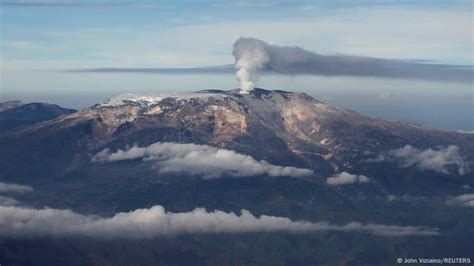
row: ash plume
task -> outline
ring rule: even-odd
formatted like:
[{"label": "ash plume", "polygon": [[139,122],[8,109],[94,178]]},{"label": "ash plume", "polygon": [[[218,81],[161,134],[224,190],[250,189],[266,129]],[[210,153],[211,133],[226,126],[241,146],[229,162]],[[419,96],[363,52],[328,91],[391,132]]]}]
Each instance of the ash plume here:
[{"label": "ash plume", "polygon": [[233,44],[233,54],[235,59],[236,77],[240,83],[241,93],[247,93],[253,89],[261,71],[292,75],[304,74],[309,75],[338,76],[358,76],[367,77],[400,78],[455,82],[473,82],[473,66],[464,66],[422,63],[420,61],[406,60],[386,59],[347,55],[322,55],[296,47],[270,45],[264,41],[252,38],[241,37]]}]

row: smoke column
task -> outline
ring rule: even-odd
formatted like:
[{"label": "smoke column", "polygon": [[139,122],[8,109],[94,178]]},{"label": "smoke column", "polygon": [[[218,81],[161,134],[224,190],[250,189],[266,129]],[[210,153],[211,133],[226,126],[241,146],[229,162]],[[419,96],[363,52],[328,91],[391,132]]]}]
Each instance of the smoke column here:
[{"label": "smoke column", "polygon": [[236,77],[240,84],[240,93],[247,94],[254,89],[259,77],[258,71],[265,68],[270,59],[267,50],[267,44],[262,41],[250,38],[245,38],[241,37],[234,43],[233,50],[233,55],[235,59]]},{"label": "smoke column", "polygon": [[400,79],[398,78],[429,80],[448,82],[465,82],[472,83],[474,75],[473,66],[464,66],[423,63],[418,61],[387,59],[346,55],[322,55],[296,47],[270,45],[264,41],[252,38],[241,37],[233,44],[233,55],[235,59],[236,78],[240,83],[240,93],[246,94],[253,90],[258,80],[260,71],[290,75],[311,75],[334,76],[373,77]]}]

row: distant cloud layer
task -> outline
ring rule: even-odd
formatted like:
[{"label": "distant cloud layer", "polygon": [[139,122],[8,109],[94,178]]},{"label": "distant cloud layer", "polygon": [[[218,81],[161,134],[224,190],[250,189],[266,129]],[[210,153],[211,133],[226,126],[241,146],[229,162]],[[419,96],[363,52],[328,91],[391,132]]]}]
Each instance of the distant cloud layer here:
[{"label": "distant cloud layer", "polygon": [[441,173],[448,174],[452,171],[456,171],[458,174],[463,175],[470,171],[468,163],[462,158],[459,152],[459,146],[451,145],[445,148],[439,148],[438,150],[428,149],[418,149],[410,145],[407,145],[402,148],[394,150],[389,154],[401,160],[401,167],[416,167],[423,170],[429,170]]},{"label": "distant cloud layer", "polygon": [[242,210],[240,215],[216,210],[211,212],[198,208],[190,212],[178,213],[167,212],[162,206],[157,205],[147,209],[139,209],[129,212],[118,213],[108,219],[96,216],[87,216],[75,213],[69,210],[47,209],[32,209],[20,207],[0,207],[0,236],[16,237],[69,236],[86,236],[96,238],[154,238],[167,235],[213,233],[234,233],[286,231],[292,233],[304,233],[324,231],[358,232],[386,236],[435,235],[439,234],[437,229],[409,226],[395,226],[376,224],[363,224],[356,222],[352,222],[345,225],[334,225],[323,222],[314,223],[303,221],[293,221],[287,218],[263,215],[257,217],[246,210]]},{"label": "distant cloud layer", "polygon": [[474,130],[457,130],[457,133],[468,134],[474,134]]},{"label": "distant cloud layer", "polygon": [[326,183],[333,186],[346,185],[356,183],[365,183],[369,182],[369,178],[363,175],[354,175],[346,172],[342,172],[326,179]]},{"label": "distant cloud layer", "polygon": [[[404,60],[377,58],[351,55],[325,55],[312,52],[296,46],[282,46],[272,45],[255,38],[240,37],[234,44],[234,56],[236,61],[237,77],[241,84],[241,88],[245,92],[251,91],[254,87],[260,72],[266,72],[289,75],[351,76],[356,77],[398,78],[458,82],[472,82],[474,73],[472,66],[450,65],[429,63],[413,60]],[[228,65],[187,68],[100,68],[67,70],[74,72],[121,73],[149,73],[172,74],[185,74],[194,73],[199,74],[228,73],[233,68]]]},{"label": "distant cloud layer", "polygon": [[473,207],[474,209],[474,194],[466,194],[458,196],[457,196],[447,200],[446,203],[449,205],[459,205],[469,207]]},{"label": "distant cloud layer", "polygon": [[183,68],[117,68],[109,68],[111,67],[103,68],[77,69],[73,69],[65,70],[65,72],[80,73],[136,73],[159,74],[181,75],[188,74],[227,74],[234,73],[234,67],[231,65],[220,65],[216,66],[197,67]]},{"label": "distant cloud layer", "polygon": [[33,190],[33,188],[29,186],[20,185],[16,184],[12,184],[8,183],[0,182],[0,192],[7,192],[22,193],[29,192]]},{"label": "distant cloud layer", "polygon": [[225,177],[238,177],[262,175],[299,177],[313,174],[312,170],[293,167],[286,167],[273,165],[263,160],[258,161],[247,155],[241,154],[231,150],[221,149],[205,145],[170,143],[159,143],[152,144],[147,147],[133,147],[129,149],[112,152],[108,149],[103,150],[94,156],[92,161],[97,162],[109,162],[125,160],[132,160],[141,158],[145,161],[149,161],[156,162],[160,172],[164,174],[169,173],[180,173],[192,175],[201,176],[205,179],[211,179]]},{"label": "distant cloud layer", "polygon": [[71,8],[132,8],[136,7],[141,8],[156,8],[160,6],[154,3],[126,2],[100,1],[96,2],[86,1],[77,1],[55,0],[36,0],[38,1],[30,0],[24,1],[10,1],[2,2],[1,5],[7,7],[48,7]]}]

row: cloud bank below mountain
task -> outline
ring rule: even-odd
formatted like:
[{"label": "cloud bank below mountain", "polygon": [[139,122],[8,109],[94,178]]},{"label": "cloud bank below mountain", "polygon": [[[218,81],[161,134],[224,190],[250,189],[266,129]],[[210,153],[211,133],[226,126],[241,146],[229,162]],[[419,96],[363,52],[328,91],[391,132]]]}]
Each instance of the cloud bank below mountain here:
[{"label": "cloud bank below mountain", "polygon": [[430,170],[436,172],[447,174],[457,171],[458,175],[463,175],[470,171],[468,163],[464,160],[460,154],[458,146],[452,145],[445,148],[433,149],[419,149],[409,145],[407,145],[402,148],[391,151],[391,155],[401,160],[401,166],[407,168],[413,166],[423,170]]},{"label": "cloud bank below mountain", "polygon": [[359,183],[365,183],[369,182],[369,178],[363,175],[354,175],[346,172],[342,172],[326,179],[326,183],[332,186],[346,185],[350,184]]},{"label": "cloud bank below mountain", "polygon": [[432,236],[440,234],[437,229],[409,226],[396,226],[376,224],[364,224],[353,222],[343,225],[335,225],[323,222],[292,221],[290,218],[262,215],[258,217],[243,209],[239,215],[216,210],[209,212],[202,208],[197,208],[190,212],[174,213],[166,211],[162,206],[157,205],[147,209],[138,209],[133,211],[118,213],[109,218],[82,215],[69,210],[49,209],[32,209],[20,207],[0,206],[0,237],[12,237],[85,236],[95,238],[107,238],[148,239],[171,235],[190,234],[272,232],[305,233],[314,233],[322,231],[357,232],[392,237],[410,236],[414,235],[423,236]]},{"label": "cloud bank below mountain", "polygon": [[468,207],[473,207],[474,209],[474,194],[465,194],[451,198],[446,201],[446,204],[451,205],[458,205]]},{"label": "cloud bank below mountain", "polygon": [[32,187],[28,186],[15,184],[0,182],[0,192],[6,192],[23,193],[30,192],[34,189]]},{"label": "cloud bank below mountain", "polygon": [[180,173],[198,176],[202,176],[203,179],[212,179],[224,177],[239,177],[265,175],[276,177],[281,176],[298,177],[311,175],[314,172],[308,169],[274,165],[262,160],[258,161],[248,155],[241,154],[234,151],[224,149],[220,149],[206,145],[186,144],[163,142],[165,143],[158,142],[145,147],[139,147],[135,146],[125,150],[119,150],[111,153],[110,149],[105,149],[95,155],[92,159],[93,162],[109,162],[140,159],[156,163],[160,173],[164,174],[169,173]]},{"label": "cloud bank below mountain", "polygon": [[438,147],[434,149],[431,148],[425,149],[416,148],[410,145],[406,145],[398,149],[394,149],[365,160],[366,163],[378,163],[388,161],[397,161],[401,168],[406,168],[415,167],[421,170],[427,170],[439,173],[448,174],[455,174],[464,175],[470,172],[469,162],[461,155],[460,149],[457,145],[452,145],[445,147]]}]

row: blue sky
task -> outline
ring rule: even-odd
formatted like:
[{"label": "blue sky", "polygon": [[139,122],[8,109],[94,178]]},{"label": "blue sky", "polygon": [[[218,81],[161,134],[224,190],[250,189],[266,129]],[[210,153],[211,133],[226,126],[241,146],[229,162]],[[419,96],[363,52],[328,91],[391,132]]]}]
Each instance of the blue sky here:
[{"label": "blue sky", "polygon": [[173,66],[189,66],[197,64],[229,63],[233,61],[230,52],[233,41],[241,36],[251,36],[282,45],[296,45],[322,53],[340,53],[392,58],[432,60],[456,64],[472,64],[472,1],[417,1],[373,1],[361,1],[355,4],[351,1],[232,2],[226,1],[203,2],[197,1],[59,1],[8,1],[2,0],[2,59],[24,61],[44,61],[50,66],[66,66],[67,60],[78,65],[84,64],[103,65],[118,63],[124,66],[160,67]]},{"label": "blue sky", "polygon": [[[232,43],[241,36],[255,37],[277,45],[299,46],[308,50],[324,54],[346,54],[395,59],[416,59],[436,63],[473,66],[473,40],[472,1],[385,1],[381,0],[353,1],[247,1],[81,1],[74,0],[14,1],[1,0],[1,61],[0,100],[13,99],[58,101],[63,104],[78,107],[84,107],[119,93],[209,89],[214,88],[230,89],[239,85],[232,75],[182,75],[63,73],[67,69],[110,67],[141,68],[210,66],[233,63]],[[262,76],[259,86],[278,89],[299,90],[323,97],[330,95],[372,95],[374,100],[389,96],[430,95],[434,97],[465,97],[473,99],[473,84],[349,77],[335,78],[312,76]],[[472,120],[467,119],[461,127],[468,129]]]}]

